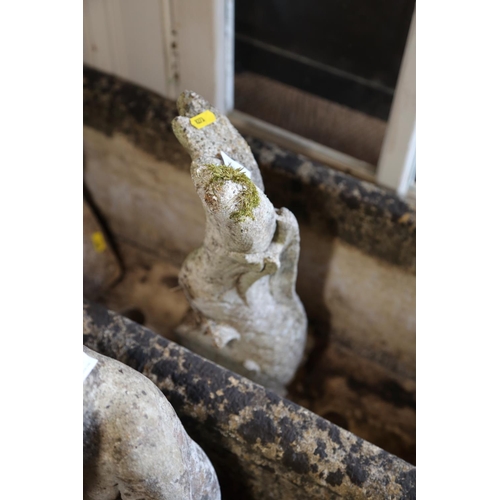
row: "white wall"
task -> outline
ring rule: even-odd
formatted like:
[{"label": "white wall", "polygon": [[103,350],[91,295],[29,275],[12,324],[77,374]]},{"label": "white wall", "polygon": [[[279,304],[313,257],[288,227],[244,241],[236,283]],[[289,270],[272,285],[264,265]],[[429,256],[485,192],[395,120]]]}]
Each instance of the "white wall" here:
[{"label": "white wall", "polygon": [[161,0],[84,0],[84,63],[126,79],[159,93],[164,96],[168,96],[167,73],[164,46],[164,31]]},{"label": "white wall", "polygon": [[84,0],[83,6],[84,30],[84,63],[88,65],[123,78],[174,100],[182,90],[187,89],[198,92],[220,109],[226,111],[232,108],[233,86],[233,56],[234,0]]}]

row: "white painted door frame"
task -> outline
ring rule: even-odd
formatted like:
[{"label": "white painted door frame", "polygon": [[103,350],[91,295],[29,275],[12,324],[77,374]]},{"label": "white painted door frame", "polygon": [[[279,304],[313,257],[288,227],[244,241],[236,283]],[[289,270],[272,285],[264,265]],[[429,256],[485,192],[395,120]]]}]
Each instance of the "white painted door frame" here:
[{"label": "white painted door frame", "polygon": [[182,90],[187,89],[198,92],[223,112],[229,112],[233,107],[234,79],[234,0],[83,0],[84,49],[84,63],[118,76],[175,100]]},{"label": "white painted door frame", "polygon": [[162,0],[166,9],[170,7],[170,17],[172,24],[173,39],[176,49],[175,59],[178,65],[178,93],[185,89],[193,90],[203,96],[222,112],[227,113],[233,109],[234,83],[234,0]]},{"label": "white painted door frame", "polygon": [[414,11],[399,75],[385,136],[377,169],[377,183],[395,190],[400,196],[404,197],[414,182],[416,163],[416,16]]}]

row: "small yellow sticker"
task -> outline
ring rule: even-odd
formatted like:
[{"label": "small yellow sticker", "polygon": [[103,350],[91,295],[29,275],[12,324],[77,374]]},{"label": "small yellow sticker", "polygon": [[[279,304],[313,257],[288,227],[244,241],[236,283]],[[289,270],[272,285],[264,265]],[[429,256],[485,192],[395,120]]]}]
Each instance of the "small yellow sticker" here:
[{"label": "small yellow sticker", "polygon": [[211,111],[207,110],[195,116],[190,119],[190,122],[195,128],[200,129],[216,121],[216,116]]},{"label": "small yellow sticker", "polygon": [[102,232],[98,231],[99,232],[94,232],[91,237],[94,248],[97,253],[101,253],[105,251],[107,247],[106,242],[104,236]]}]

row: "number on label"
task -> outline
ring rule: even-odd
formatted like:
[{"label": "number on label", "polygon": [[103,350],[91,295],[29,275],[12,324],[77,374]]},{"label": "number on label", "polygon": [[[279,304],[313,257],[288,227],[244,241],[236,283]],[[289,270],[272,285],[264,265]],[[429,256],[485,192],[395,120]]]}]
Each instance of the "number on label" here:
[{"label": "number on label", "polygon": [[207,110],[195,116],[190,119],[190,122],[195,128],[200,129],[216,121],[216,117],[215,116],[211,111]]}]

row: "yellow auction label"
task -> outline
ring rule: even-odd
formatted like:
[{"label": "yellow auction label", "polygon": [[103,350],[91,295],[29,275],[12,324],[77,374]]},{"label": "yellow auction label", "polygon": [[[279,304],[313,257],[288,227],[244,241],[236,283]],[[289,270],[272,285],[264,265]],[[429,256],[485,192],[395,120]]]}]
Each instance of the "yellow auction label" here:
[{"label": "yellow auction label", "polygon": [[92,233],[91,237],[94,248],[97,253],[101,253],[105,251],[107,246],[106,243],[104,236],[102,232],[99,231],[97,232]]},{"label": "yellow auction label", "polygon": [[200,129],[216,121],[216,116],[211,111],[207,110],[195,116],[190,119],[190,122],[195,128]]}]

